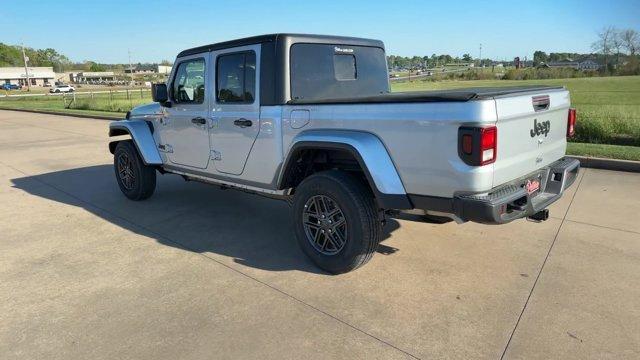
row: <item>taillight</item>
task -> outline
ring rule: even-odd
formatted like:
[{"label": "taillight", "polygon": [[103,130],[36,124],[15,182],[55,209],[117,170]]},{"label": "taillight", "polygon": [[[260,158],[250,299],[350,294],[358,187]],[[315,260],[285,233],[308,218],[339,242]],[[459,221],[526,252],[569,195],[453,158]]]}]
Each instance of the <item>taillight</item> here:
[{"label": "taillight", "polygon": [[473,150],[473,139],[471,135],[467,134],[466,134],[462,136],[462,150],[465,154],[470,155],[472,154]]},{"label": "taillight", "polygon": [[575,128],[577,117],[576,109],[574,108],[570,108],[568,114],[567,133],[567,137],[573,137],[575,134]]},{"label": "taillight", "polygon": [[485,127],[459,127],[458,152],[460,157],[466,164],[474,166],[480,166],[490,164],[495,162],[497,154],[497,130],[496,126],[489,126]]},{"label": "taillight", "polygon": [[481,165],[489,164],[494,162],[496,158],[497,146],[497,128],[494,126],[487,128],[481,128]]}]

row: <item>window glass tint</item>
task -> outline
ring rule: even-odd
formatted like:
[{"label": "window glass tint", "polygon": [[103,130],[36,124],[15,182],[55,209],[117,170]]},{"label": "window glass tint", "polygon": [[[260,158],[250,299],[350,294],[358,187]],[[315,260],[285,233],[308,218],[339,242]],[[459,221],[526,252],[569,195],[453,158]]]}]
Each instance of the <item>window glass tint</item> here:
[{"label": "window glass tint", "polygon": [[255,95],[256,69],[256,57],[254,52],[247,52],[220,56],[217,61],[217,92],[216,97],[218,102],[225,103],[253,103]]},{"label": "window glass tint", "polygon": [[334,57],[334,72],[336,80],[356,80],[356,61],[354,55],[342,54],[335,54]]},{"label": "window glass tint", "polygon": [[204,102],[205,92],[205,64],[204,59],[195,59],[180,63],[176,72],[172,88],[172,94],[173,100],[177,103],[187,103],[200,104]]},{"label": "window glass tint", "polygon": [[389,91],[385,55],[383,49],[374,47],[321,44],[308,44],[300,43],[292,45],[290,52],[291,98],[301,100],[319,100],[353,98],[381,94]]}]

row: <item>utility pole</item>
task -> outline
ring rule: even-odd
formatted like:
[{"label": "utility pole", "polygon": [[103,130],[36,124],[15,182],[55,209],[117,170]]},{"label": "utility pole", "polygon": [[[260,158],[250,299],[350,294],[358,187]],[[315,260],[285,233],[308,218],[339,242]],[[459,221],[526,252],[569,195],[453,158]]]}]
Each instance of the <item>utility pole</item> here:
[{"label": "utility pole", "polygon": [[129,49],[128,50],[128,58],[129,62],[130,78],[130,86],[133,82],[133,70],[131,62],[131,53]]},{"label": "utility pole", "polygon": [[479,66],[482,67],[482,45],[480,42],[479,51]]},{"label": "utility pole", "polygon": [[30,86],[29,79],[28,68],[27,63],[29,59],[26,56],[23,43],[22,45],[21,43],[23,59],[24,63],[25,73],[27,87],[27,91],[30,92]]}]

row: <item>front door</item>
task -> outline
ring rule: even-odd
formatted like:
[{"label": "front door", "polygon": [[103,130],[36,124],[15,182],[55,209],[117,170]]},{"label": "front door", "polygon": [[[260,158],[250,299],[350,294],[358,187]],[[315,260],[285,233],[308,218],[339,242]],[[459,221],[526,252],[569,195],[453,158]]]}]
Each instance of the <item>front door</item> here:
[{"label": "front door", "polygon": [[165,107],[166,115],[163,120],[162,129],[163,144],[159,144],[161,151],[165,151],[169,160],[174,164],[203,169],[207,167],[210,155],[209,148],[208,121],[209,107],[208,100],[212,89],[211,82],[207,76],[209,53],[184,58],[179,60],[171,82],[169,88],[170,93],[171,107]]},{"label": "front door", "polygon": [[212,157],[217,171],[228,174],[239,175],[243,172],[247,159],[260,130],[259,88],[255,85],[259,83],[259,72],[260,46],[255,45],[225,50],[212,53],[212,60],[216,76],[216,92],[213,98],[212,113],[213,124],[210,132],[211,140]]}]

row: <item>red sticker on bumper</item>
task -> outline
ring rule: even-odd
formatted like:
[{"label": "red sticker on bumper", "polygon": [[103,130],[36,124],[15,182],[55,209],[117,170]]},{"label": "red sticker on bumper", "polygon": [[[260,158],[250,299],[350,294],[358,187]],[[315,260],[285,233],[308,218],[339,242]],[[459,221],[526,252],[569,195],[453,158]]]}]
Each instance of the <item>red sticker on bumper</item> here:
[{"label": "red sticker on bumper", "polygon": [[525,188],[528,194],[530,195],[532,194],[538,190],[540,186],[540,182],[537,180],[527,180],[526,185],[525,183]]}]

